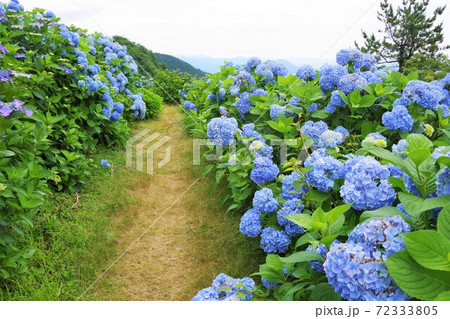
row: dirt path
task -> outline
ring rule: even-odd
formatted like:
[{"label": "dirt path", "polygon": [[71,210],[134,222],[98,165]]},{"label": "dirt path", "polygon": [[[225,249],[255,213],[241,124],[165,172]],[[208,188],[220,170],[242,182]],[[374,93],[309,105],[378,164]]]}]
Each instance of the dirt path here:
[{"label": "dirt path", "polygon": [[[256,270],[260,257],[256,244],[238,233],[239,216],[227,214],[220,204],[220,191],[212,196],[207,195],[211,185],[211,179],[197,179],[202,176],[198,167],[192,167],[192,141],[183,131],[182,116],[176,106],[167,106],[161,115],[156,121],[146,121],[139,124],[136,131],[146,128],[172,138],[155,157],[164,157],[165,146],[170,144],[172,157],[170,163],[158,170],[151,176],[143,173],[124,187],[124,192],[138,199],[138,204],[128,208],[113,219],[112,226],[118,234],[117,248],[118,256],[136,240],[150,225],[155,224],[132,247],[92,288],[83,299],[112,300],[190,300],[197,291],[209,285],[214,277],[221,272],[227,272],[235,276],[247,275]],[[164,216],[157,220],[165,212]]]}]

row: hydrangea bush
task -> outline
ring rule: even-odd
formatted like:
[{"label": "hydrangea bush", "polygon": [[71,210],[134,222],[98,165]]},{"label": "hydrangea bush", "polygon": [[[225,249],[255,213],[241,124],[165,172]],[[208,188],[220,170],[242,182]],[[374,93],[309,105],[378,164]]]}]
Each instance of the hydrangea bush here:
[{"label": "hydrangea bush", "polygon": [[39,9],[24,12],[24,7],[16,0],[5,4],[0,3],[0,200],[0,278],[13,280],[15,276],[25,274],[27,261],[33,256],[33,251],[17,245],[17,238],[23,235],[23,230],[32,225],[46,194],[52,191],[79,191],[86,182],[91,170],[96,164],[91,162],[87,156],[95,151],[98,145],[122,145],[128,137],[131,122],[146,117],[146,101],[151,101],[151,114],[156,115],[163,102],[145,88],[145,81],[138,73],[138,68],[125,47],[100,34],[88,34],[85,30],[63,24],[52,12]]},{"label": "hydrangea bush", "polygon": [[[450,268],[447,258],[442,257],[439,264],[429,261],[425,258],[437,250],[441,256],[447,256],[450,251],[449,140],[449,77],[429,83],[418,80],[416,72],[406,75],[378,65],[372,56],[354,49],[344,49],[337,53],[336,64],[324,66],[317,70],[308,65],[301,66],[295,74],[289,74],[284,67],[273,62],[252,58],[244,65],[225,64],[220,71],[185,86],[187,106],[196,121],[186,117],[186,124],[195,137],[207,136],[214,141],[233,140],[233,147],[225,150],[215,163],[208,163],[205,174],[215,170],[216,182],[230,189],[228,197],[229,209],[244,213],[239,227],[243,235],[260,242],[261,249],[267,254],[266,261],[254,275],[262,283],[254,289],[254,298],[267,298],[281,300],[431,300],[448,297]],[[421,271],[431,274],[425,281],[413,274]],[[434,290],[424,288],[431,284]]]}]

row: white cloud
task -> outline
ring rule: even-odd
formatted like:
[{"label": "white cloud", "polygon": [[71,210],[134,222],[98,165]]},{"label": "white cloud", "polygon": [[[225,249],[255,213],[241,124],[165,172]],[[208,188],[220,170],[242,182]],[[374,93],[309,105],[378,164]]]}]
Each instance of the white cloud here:
[{"label": "white cloud", "polygon": [[[361,30],[376,31],[380,26],[375,14],[379,8],[378,1],[372,0],[204,0],[167,0],[161,1],[115,0],[23,0],[21,2],[28,10],[35,6],[41,7],[54,11],[67,24],[73,24],[91,31],[102,31],[108,35],[122,35],[142,44],[154,51],[176,55],[197,55],[201,54],[213,57],[258,56],[265,58],[320,58],[330,60],[340,48],[353,46],[355,40],[361,40]],[[431,7],[445,4],[446,0],[431,0]],[[450,21],[450,8],[448,8],[442,20]],[[446,35],[450,35],[450,22],[444,25]],[[392,0],[395,5],[402,0]]]}]

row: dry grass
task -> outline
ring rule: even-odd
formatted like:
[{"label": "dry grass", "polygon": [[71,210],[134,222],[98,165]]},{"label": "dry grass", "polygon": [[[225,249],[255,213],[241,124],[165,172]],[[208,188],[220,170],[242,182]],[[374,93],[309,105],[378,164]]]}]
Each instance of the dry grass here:
[{"label": "dry grass", "polygon": [[[212,195],[208,194],[213,182],[207,178],[199,181],[149,230],[95,286],[84,299],[111,300],[189,300],[199,290],[209,285],[218,273],[225,272],[233,276],[244,276],[256,271],[261,259],[257,242],[250,241],[238,232],[240,216],[226,213],[226,209],[220,205],[222,189]],[[143,173],[130,175],[135,177],[134,182],[126,183],[123,190],[132,198],[138,198],[137,202],[116,214],[112,221],[112,227],[115,231],[118,239],[116,243],[117,252],[121,253],[137,238],[201,175],[199,167],[192,167],[192,140],[184,134],[181,122],[182,117],[176,106],[167,106],[158,120],[139,123],[137,130],[148,128],[153,132],[159,132],[172,138],[168,145],[172,147],[172,161],[152,176]],[[162,158],[165,147],[161,147],[161,154],[156,154],[156,158]]]}]

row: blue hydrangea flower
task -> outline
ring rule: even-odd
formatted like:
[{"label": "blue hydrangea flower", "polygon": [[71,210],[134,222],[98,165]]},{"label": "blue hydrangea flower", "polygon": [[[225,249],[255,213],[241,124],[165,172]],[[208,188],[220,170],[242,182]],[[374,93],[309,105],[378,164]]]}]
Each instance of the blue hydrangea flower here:
[{"label": "blue hydrangea flower", "polygon": [[336,127],[334,131],[342,134],[344,142],[350,135],[350,134],[348,130],[342,126],[337,126],[339,127]]},{"label": "blue hydrangea flower", "polygon": [[437,147],[433,152],[431,156],[436,159],[437,159],[443,156],[450,157],[450,148],[445,146],[439,146],[441,147]]},{"label": "blue hydrangea flower", "polygon": [[362,53],[355,61],[354,66],[355,70],[360,70],[364,68],[367,69],[372,69],[372,68],[376,63],[377,62],[375,58],[375,57],[368,53]]},{"label": "blue hydrangea flower", "polygon": [[254,167],[251,172],[250,177],[252,181],[258,184],[263,184],[261,183],[269,182],[275,180],[279,172],[279,168],[273,162],[270,158],[266,157],[257,157],[254,161]]},{"label": "blue hydrangea flower", "polygon": [[242,129],[241,136],[247,138],[254,138],[254,139],[259,141],[264,142],[264,138],[256,131],[255,130],[255,125],[254,123],[251,123],[243,125]]},{"label": "blue hydrangea flower", "polygon": [[328,126],[325,122],[321,121],[314,122],[312,121],[308,121],[304,123],[304,124],[301,128],[301,134],[306,135],[310,138],[317,142],[318,142],[319,139],[321,134],[327,130],[328,130]]},{"label": "blue hydrangea flower", "polygon": [[[328,247],[322,244],[319,244],[315,250],[312,245],[309,245],[306,250],[307,251],[311,252],[315,252],[318,254],[325,260],[328,252]],[[311,261],[308,261],[312,269],[316,270],[316,271],[321,273],[325,273],[323,266],[323,262],[319,260],[315,260]]]},{"label": "blue hydrangea flower", "polygon": [[401,139],[403,140],[399,140],[397,144],[393,144],[392,147],[392,152],[401,156],[404,158],[406,158],[406,156],[401,153],[407,150],[407,143],[405,139]]},{"label": "blue hydrangea flower", "polygon": [[253,296],[252,292],[255,288],[255,284],[253,280],[247,277],[240,279],[233,278],[222,273],[220,273],[213,282],[211,287],[202,290],[191,300],[196,301],[246,301],[250,300]]},{"label": "blue hydrangea flower", "polygon": [[369,83],[374,83],[376,84],[381,83],[384,81],[383,77],[379,72],[365,71],[363,72],[359,72],[360,75],[365,78],[368,82]]},{"label": "blue hydrangea flower", "polygon": [[228,145],[234,142],[234,136],[238,128],[238,124],[235,118],[229,118],[221,117],[219,118],[214,118],[208,123],[207,128],[207,134],[209,139],[213,141],[217,145]]},{"label": "blue hydrangea flower", "polygon": [[333,287],[336,292],[340,293],[345,300],[352,301],[402,301],[410,299],[395,283],[389,275],[386,266],[382,257],[383,253],[375,249],[369,249],[365,245],[357,243],[333,243],[323,265],[328,281]]},{"label": "blue hydrangea flower", "polygon": [[406,107],[400,105],[396,105],[391,112],[385,112],[382,116],[382,122],[385,127],[389,130],[397,130],[401,132],[408,132],[412,129],[414,122]]},{"label": "blue hydrangea flower", "polygon": [[100,161],[100,165],[103,167],[111,168],[111,164],[107,161],[109,160],[103,159]]},{"label": "blue hydrangea flower", "polygon": [[290,240],[288,235],[284,231],[280,231],[270,227],[263,229],[261,236],[261,240],[260,245],[264,252],[268,254],[282,253],[286,252],[290,244]]},{"label": "blue hydrangea flower", "polygon": [[272,70],[275,76],[285,76],[289,75],[289,71],[288,70],[283,64],[279,63],[278,63]]},{"label": "blue hydrangea flower", "polygon": [[184,103],[184,107],[186,111],[192,111],[190,110],[197,112],[198,112],[198,111],[195,104],[190,101],[185,101]]},{"label": "blue hydrangea flower", "polygon": [[249,71],[251,68],[256,67],[262,63],[262,62],[259,58],[255,57],[250,57],[252,58],[249,58],[246,64],[245,68]]},{"label": "blue hydrangea flower", "polygon": [[349,48],[350,49],[342,49],[337,52],[336,57],[336,62],[339,64],[344,66],[350,62],[354,62],[359,59],[360,59],[362,55],[361,51],[357,49],[353,49]]},{"label": "blue hydrangea flower", "polygon": [[268,289],[272,289],[277,286],[281,284],[277,283],[271,282],[263,278],[261,278],[261,282],[264,287]]},{"label": "blue hydrangea flower", "polygon": [[346,105],[341,96],[338,90],[334,90],[331,95],[330,104],[334,106],[340,106],[338,107],[344,106]]},{"label": "blue hydrangea flower", "polygon": [[285,116],[286,114],[286,107],[278,105],[279,104],[275,104],[270,107],[270,116],[272,120],[276,120],[279,116]]},{"label": "blue hydrangea flower", "polygon": [[217,291],[211,287],[207,288],[206,288],[198,292],[196,296],[191,300],[193,301],[218,301],[219,299],[219,295]]},{"label": "blue hydrangea flower", "polygon": [[304,65],[300,67],[296,73],[297,77],[306,81],[312,80],[316,78],[317,77],[317,73],[315,72],[313,67],[310,65]]},{"label": "blue hydrangea flower", "polygon": [[307,112],[311,114],[312,113],[313,113],[319,109],[317,108],[319,108],[317,103],[314,103],[310,104],[307,108]]},{"label": "blue hydrangea flower", "polygon": [[304,186],[300,189],[296,189],[294,185],[295,182],[300,180],[300,176],[297,172],[293,171],[290,175],[285,176],[282,180],[282,197],[287,200],[298,198],[300,198],[306,193],[308,189],[306,185]]},{"label": "blue hydrangea flower", "polygon": [[346,94],[348,94],[358,89],[362,90],[368,83],[366,79],[356,73],[351,73],[353,74],[348,74],[341,76],[337,84],[338,88]]},{"label": "blue hydrangea flower", "polygon": [[326,130],[321,134],[317,143],[318,148],[335,148],[339,145],[343,143],[344,139],[344,135],[342,133],[330,130]]},{"label": "blue hydrangea flower", "polygon": [[450,194],[450,167],[446,167],[440,171],[436,176],[436,185],[437,189],[436,190],[436,194],[437,196],[441,196]]},{"label": "blue hydrangea flower", "polygon": [[340,78],[343,76],[348,74],[348,70],[347,68],[340,65],[324,65],[320,70],[320,75],[319,84],[323,91],[327,92],[336,89]]},{"label": "blue hydrangea flower", "polygon": [[261,217],[261,213],[258,211],[254,209],[250,209],[242,216],[240,224],[240,232],[249,237],[256,237],[260,234],[262,230]]},{"label": "blue hydrangea flower", "polygon": [[366,210],[374,210],[386,206],[391,206],[396,198],[396,194],[389,181],[390,172],[388,168],[382,165],[376,160],[369,156],[356,156],[349,159],[345,165],[344,184],[341,188],[340,193],[345,203],[353,203],[353,208],[359,211]]},{"label": "blue hydrangea flower", "polygon": [[441,109],[442,110],[443,118],[449,117],[450,115],[450,110],[449,106],[441,104],[442,105],[438,105],[438,109]]},{"label": "blue hydrangea flower", "polygon": [[274,75],[271,69],[265,64],[260,64],[256,67],[255,72],[255,73],[262,77],[266,78],[266,80],[270,81],[273,79]]},{"label": "blue hydrangea flower", "polygon": [[403,92],[403,96],[409,99],[418,104],[424,108],[433,110],[437,112],[437,107],[439,103],[445,96],[443,92],[441,92],[441,88],[435,86],[430,83],[425,82],[418,80],[414,81],[410,81],[406,86]]},{"label": "blue hydrangea flower", "polygon": [[246,113],[250,112],[251,105],[250,96],[248,92],[243,92],[240,96],[240,97],[236,102],[236,104],[235,104],[238,110],[241,115],[245,115]]},{"label": "blue hydrangea flower", "polygon": [[277,220],[279,225],[284,227],[286,233],[290,236],[296,236],[303,233],[304,229],[298,225],[287,219],[284,217],[293,214],[298,214],[302,212],[304,206],[303,205],[301,199],[295,198],[296,199],[291,199],[285,202],[282,207],[277,213]]},{"label": "blue hydrangea flower", "polygon": [[349,235],[347,242],[364,245],[372,249],[376,248],[378,249],[383,247],[384,253],[384,257],[387,258],[397,251],[404,249],[403,239],[399,235],[410,231],[410,226],[399,216],[389,216],[382,219],[373,219],[365,221],[363,224],[357,225]]},{"label": "blue hydrangea flower", "polygon": [[219,110],[220,115],[225,117],[229,115],[227,114],[229,114],[227,109],[225,108],[227,107],[221,106],[220,105]]},{"label": "blue hydrangea flower", "polygon": [[331,156],[327,154],[325,149],[318,149],[312,153],[310,157],[305,161],[304,165],[306,168],[312,166],[312,169],[309,170],[306,175],[306,182],[310,185],[316,188],[321,191],[330,191],[334,185],[334,181],[342,177],[344,167],[343,163]]},{"label": "blue hydrangea flower", "polygon": [[255,89],[251,94],[251,96],[259,96],[263,97],[267,96],[268,92],[266,90],[262,89]]},{"label": "blue hydrangea flower", "polygon": [[253,200],[253,209],[257,212],[261,212],[272,213],[278,210],[278,201],[274,198],[272,190],[268,188],[264,188],[260,190],[256,192],[255,192]]}]

